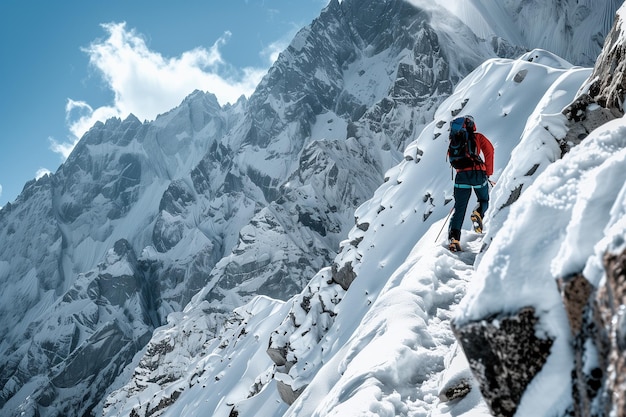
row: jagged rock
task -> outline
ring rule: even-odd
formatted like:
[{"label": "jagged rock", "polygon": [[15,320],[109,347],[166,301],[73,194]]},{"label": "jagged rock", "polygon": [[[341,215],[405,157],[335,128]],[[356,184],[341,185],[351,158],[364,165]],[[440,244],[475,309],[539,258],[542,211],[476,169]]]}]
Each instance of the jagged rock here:
[{"label": "jagged rock", "polygon": [[626,79],[624,75],[626,72],[626,46],[623,41],[621,26],[624,24],[619,13],[614,22],[613,27],[605,39],[605,43],[601,54],[596,62],[593,73],[590,79],[594,80],[589,90],[589,94],[603,107],[614,111],[618,117],[624,114],[623,101],[626,88]]},{"label": "jagged rock", "polygon": [[468,365],[467,359],[458,343],[454,343],[445,364],[445,370],[440,377],[440,382],[438,396],[440,402],[444,403],[453,402],[455,403],[468,395],[473,390],[479,391],[478,385],[472,374],[472,372]]},{"label": "jagged rock", "polygon": [[626,417],[626,399],[624,395],[626,391],[626,274],[626,250],[619,255],[607,254],[604,259],[604,264],[606,271],[606,284],[603,290],[599,292],[598,301],[605,327],[608,332],[609,340],[608,351],[599,353],[601,355],[606,354],[607,361],[606,388],[607,409],[616,417]]},{"label": "jagged rock", "polygon": [[[605,334],[594,299],[596,291],[589,281],[581,273],[570,277],[563,278],[558,281],[569,322],[573,339],[574,361],[572,373],[572,386],[573,408],[574,415],[578,417],[593,415],[593,403],[598,400],[598,396],[606,370],[605,360],[588,349],[587,343],[590,342],[596,346],[599,352],[605,351],[607,346]],[[594,366],[596,362],[602,365]]]},{"label": "jagged rock", "polygon": [[266,350],[268,355],[274,363],[278,366],[284,366],[287,362],[286,357],[287,349],[284,345],[280,347],[270,347]]},{"label": "jagged rock", "polygon": [[441,402],[448,402],[456,400],[465,397],[471,390],[471,383],[469,379],[462,379],[454,382],[456,384],[446,386],[445,389],[440,392],[438,397]]},{"label": "jagged rock", "polygon": [[452,322],[452,328],[464,351],[473,373],[479,384],[483,396],[495,416],[514,416],[520,400],[528,384],[541,369],[549,356],[552,343],[552,339],[539,339],[536,335],[536,325],[538,320],[533,307],[526,307],[512,315],[494,316],[458,327]]},{"label": "jagged rock", "polygon": [[606,277],[605,284],[596,289],[580,274],[560,280],[559,284],[572,330],[573,340],[574,362],[572,379],[573,414],[578,417],[594,415],[613,415],[617,417],[626,416],[626,404],[623,394],[626,389],[626,329],[624,325],[624,305],[626,305],[626,251],[618,255],[607,253],[604,258]]},{"label": "jagged rock", "polygon": [[563,114],[572,122],[568,129],[567,135],[561,141],[562,154],[568,152],[571,147],[577,145],[593,130],[609,121],[620,117],[624,114],[623,99],[626,88],[626,79],[624,75],[626,68],[626,46],[623,42],[620,27],[623,23],[618,13],[613,26],[606,38],[603,49],[595,64],[593,72],[589,78],[590,81],[586,88],[587,92],[582,94],[570,105],[563,110]]},{"label": "jagged rock", "polygon": [[561,151],[561,156],[568,152],[572,147],[577,145],[588,136],[590,132],[602,125],[618,117],[619,117],[614,110],[608,109],[597,105],[595,99],[588,94],[582,94],[571,104],[561,111],[571,122],[568,127],[565,137],[559,140]]},{"label": "jagged rock", "polygon": [[580,333],[583,328],[584,314],[584,310],[588,305],[593,289],[592,285],[581,275],[576,275],[568,279],[560,280],[560,286],[566,311],[570,324],[572,335],[576,335]]},{"label": "jagged rock", "polygon": [[356,275],[352,268],[352,262],[347,262],[340,267],[339,268],[337,264],[333,263],[332,268],[332,281],[340,285],[342,289],[347,290],[350,286],[350,285],[356,277]]},{"label": "jagged rock", "polygon": [[304,386],[297,390],[293,390],[289,385],[281,381],[277,381],[277,388],[281,398],[286,404],[290,405],[294,403],[296,399],[300,396],[306,387]]},{"label": "jagged rock", "polygon": [[[86,343],[74,352],[66,362],[60,373],[52,379],[54,386],[60,388],[70,388],[78,385],[85,380],[88,380],[101,369],[112,362],[117,361],[117,357],[127,349],[124,332],[120,328],[119,323],[115,322],[111,322],[96,331]],[[131,355],[136,352],[130,352]],[[126,360],[131,359],[127,357]]]},{"label": "jagged rock", "polygon": [[[20,349],[6,351],[9,365],[2,368],[1,376],[4,388],[0,397],[0,405],[15,393],[11,389],[19,390],[30,372],[38,372],[46,376],[30,383],[32,391],[28,404],[24,404],[24,411],[38,410],[39,415],[54,415],[55,403],[63,402],[67,408],[87,414],[91,403],[105,391],[120,370],[130,362],[139,349],[149,341],[154,325],[146,308],[153,303],[148,283],[138,267],[136,256],[129,242],[123,239],[116,242],[96,269],[80,275],[74,284],[54,306],[45,317],[31,323],[30,331],[39,335],[29,344],[28,354],[23,357]],[[75,387],[83,385],[87,387],[80,399],[67,394]],[[4,381],[13,381],[5,385]]]}]

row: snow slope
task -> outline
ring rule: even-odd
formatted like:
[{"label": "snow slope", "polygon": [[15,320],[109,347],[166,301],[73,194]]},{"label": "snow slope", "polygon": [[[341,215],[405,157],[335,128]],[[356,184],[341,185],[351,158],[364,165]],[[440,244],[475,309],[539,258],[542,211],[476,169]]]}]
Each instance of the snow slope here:
[{"label": "snow slope", "polygon": [[[346,291],[332,281],[331,267],[324,268],[311,280],[304,292],[285,304],[275,302],[283,317],[282,324],[279,315],[261,318],[265,332],[250,324],[235,340],[220,336],[225,346],[213,349],[214,342],[197,345],[198,352],[189,366],[183,357],[173,365],[186,367],[181,381],[141,393],[146,410],[170,397],[172,389],[180,390],[174,406],[164,408],[161,415],[193,416],[202,413],[227,416],[236,410],[239,416],[252,415],[262,407],[264,416],[316,416],[346,415],[415,416],[490,415],[475,386],[471,394],[456,403],[441,402],[439,393],[463,379],[473,384],[466,362],[458,349],[449,324],[462,297],[479,282],[473,277],[474,263],[483,244],[480,236],[466,230],[461,243],[466,251],[456,256],[445,249],[445,219],[449,210],[452,181],[445,157],[446,121],[465,103],[463,112],[475,115],[479,129],[496,143],[498,186],[508,184],[504,171],[513,153],[534,160],[535,143],[519,139],[544,117],[558,118],[558,110],[569,104],[590,73],[589,69],[573,68],[548,52],[537,50],[517,60],[496,59],[488,61],[467,77],[438,109],[435,119],[407,149],[404,161],[386,173],[386,181],[356,213],[357,224],[350,233],[335,261],[337,267],[350,263],[357,277]],[[269,342],[270,349],[286,346],[291,368],[274,367],[268,356],[258,356],[258,349],[265,350]],[[202,297],[198,296],[186,309],[185,328],[191,323],[202,322]],[[277,392],[285,386],[304,390],[288,410]],[[134,403],[121,407],[114,397],[109,397],[105,415],[125,415]],[[236,369],[249,368],[246,372],[223,373],[224,366]],[[221,357],[220,366],[208,363],[210,357]],[[557,155],[542,154],[542,158],[557,160]],[[193,374],[201,374],[200,379],[189,379]],[[199,373],[197,365],[207,362]],[[222,387],[229,387],[228,396]]]},{"label": "snow slope", "polygon": [[[445,163],[445,125],[439,122],[448,120],[467,98],[463,113],[475,115],[478,129],[494,141],[496,149],[496,180],[500,181],[499,175],[518,143],[526,122],[533,111],[545,101],[551,100],[553,108],[566,107],[591,71],[578,68],[565,69],[548,66],[541,62],[555,63],[555,57],[544,51],[532,51],[533,63],[524,57],[516,61],[494,60],[486,62],[463,81],[448,100],[438,110],[435,120],[406,151],[407,160],[387,173],[387,182],[377,190],[373,198],[357,210],[356,216],[358,224],[370,224],[365,233],[357,225],[349,235],[348,240],[359,244],[346,244],[335,262],[341,266],[350,263],[356,278],[335,311],[334,321],[338,325],[321,338],[320,346],[329,356],[339,355],[341,361],[349,363],[350,355],[342,353],[343,347],[359,329],[360,319],[355,322],[353,315],[364,318],[370,308],[367,300],[374,300],[388,283],[388,278],[398,270],[420,237],[425,234],[433,222],[445,218],[450,206],[445,204],[451,198],[452,184],[450,173]],[[299,360],[287,373],[296,387],[303,384],[316,385],[307,372],[301,372],[304,363],[319,363],[308,358],[316,355],[304,349],[293,349],[293,354]],[[315,388],[303,393],[293,409],[298,409],[299,404],[316,404],[318,399],[308,396],[319,394]],[[430,407],[436,405],[432,391],[426,394],[411,393],[413,400],[430,401]],[[300,327],[294,328],[290,324],[292,337],[297,339],[305,330]],[[293,415],[325,415],[321,408],[313,412],[293,413]],[[431,233],[431,244],[444,243],[447,236],[444,230],[436,243]],[[535,149],[531,147],[518,151],[531,155]],[[333,381],[340,385],[343,378],[336,374]],[[342,320],[342,312],[349,312],[351,319]],[[373,397],[384,396],[382,391],[374,390]],[[342,401],[363,401],[349,396]],[[425,237],[418,247],[429,246]],[[435,373],[444,371],[442,365]],[[522,80],[516,75],[525,74]],[[379,310],[376,317],[382,314]]]}]

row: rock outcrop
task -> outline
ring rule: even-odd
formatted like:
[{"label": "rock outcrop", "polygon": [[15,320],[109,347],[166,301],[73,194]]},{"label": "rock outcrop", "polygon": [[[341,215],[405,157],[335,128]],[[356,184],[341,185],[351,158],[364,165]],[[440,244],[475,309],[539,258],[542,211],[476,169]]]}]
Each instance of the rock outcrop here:
[{"label": "rock outcrop", "polygon": [[599,290],[597,304],[599,308],[599,313],[608,338],[608,343],[598,346],[599,350],[600,363],[605,365],[603,376],[605,380],[604,387],[605,391],[602,398],[606,403],[605,409],[609,410],[610,414],[619,417],[626,417],[626,399],[624,393],[626,393],[626,251],[619,254],[607,254],[603,262],[606,269],[606,285]]},{"label": "rock outcrop", "polygon": [[519,402],[529,384],[545,363],[550,353],[551,339],[537,337],[538,331],[537,327],[538,319],[532,307],[527,307],[511,315],[504,315],[464,324],[461,328],[452,324],[452,328],[464,351],[474,375],[478,382],[483,396],[494,416],[509,417],[514,416]]}]

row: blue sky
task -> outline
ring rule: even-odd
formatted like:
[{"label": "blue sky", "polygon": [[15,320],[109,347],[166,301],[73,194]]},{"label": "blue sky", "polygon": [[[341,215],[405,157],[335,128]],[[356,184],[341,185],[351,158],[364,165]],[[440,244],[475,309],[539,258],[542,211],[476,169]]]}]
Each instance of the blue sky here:
[{"label": "blue sky", "polygon": [[16,199],[26,182],[46,171],[55,172],[80,136],[97,120],[105,120],[112,116],[126,117],[131,112],[141,120],[149,120],[179,104],[195,88],[214,93],[222,104],[234,100],[242,94],[249,95],[281,50],[285,48],[297,31],[318,16],[329,0],[187,0],[179,2],[159,0],[113,0],[109,1],[77,0],[44,1],[38,0],[1,0],[0,5],[0,54],[2,61],[0,72],[0,131],[2,135],[0,153],[0,207]]}]

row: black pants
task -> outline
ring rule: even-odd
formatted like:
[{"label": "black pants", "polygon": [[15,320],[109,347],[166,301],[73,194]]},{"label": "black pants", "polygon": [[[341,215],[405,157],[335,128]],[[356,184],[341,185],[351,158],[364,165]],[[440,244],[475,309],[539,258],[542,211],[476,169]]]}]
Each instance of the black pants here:
[{"label": "black pants", "polygon": [[455,179],[454,190],[454,200],[455,198],[454,212],[451,219],[449,229],[449,238],[460,240],[461,230],[464,220],[469,200],[473,189],[477,197],[479,203],[478,212],[482,219],[489,206],[489,183],[485,171],[475,170],[458,172]]}]

